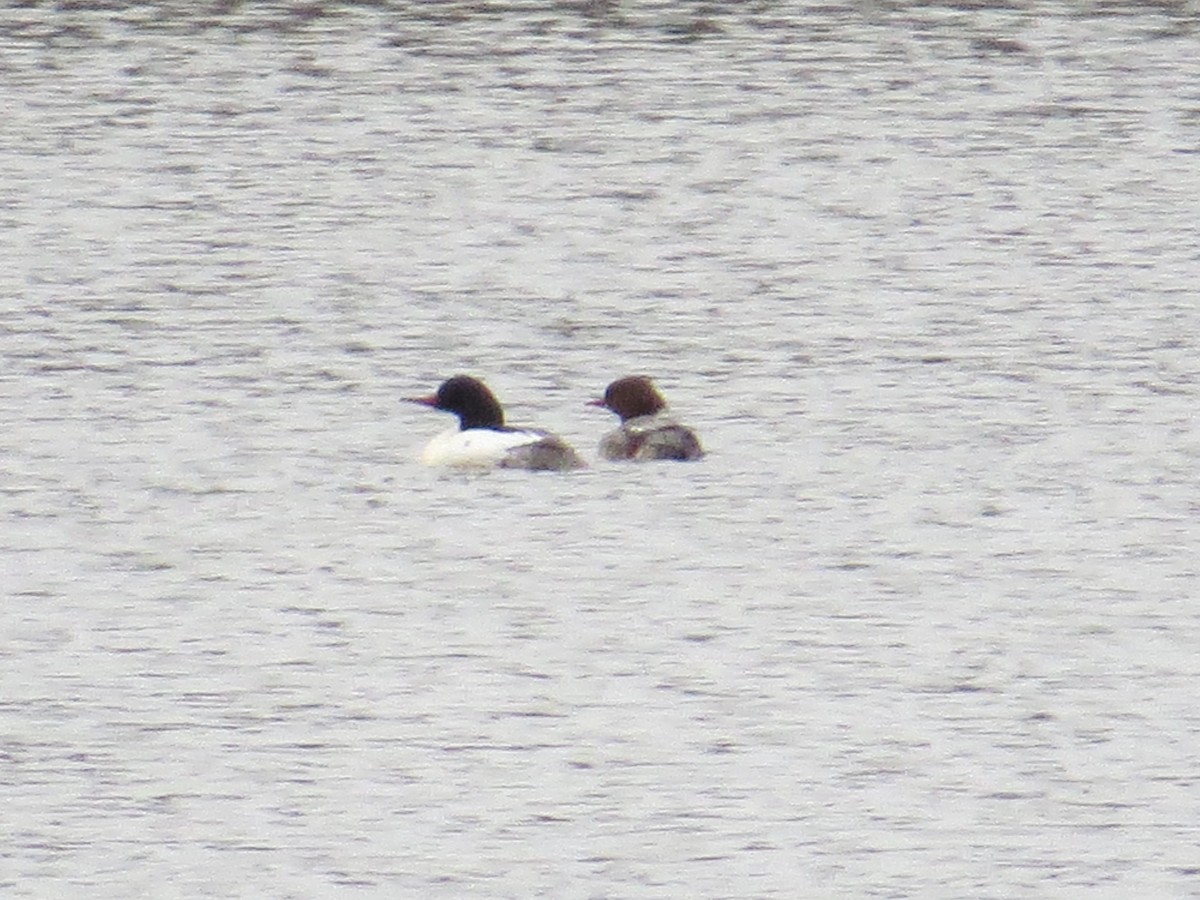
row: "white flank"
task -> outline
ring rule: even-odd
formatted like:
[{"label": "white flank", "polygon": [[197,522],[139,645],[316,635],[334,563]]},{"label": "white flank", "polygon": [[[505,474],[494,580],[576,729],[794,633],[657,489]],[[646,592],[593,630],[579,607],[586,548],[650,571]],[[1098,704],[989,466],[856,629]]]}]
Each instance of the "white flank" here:
[{"label": "white flank", "polygon": [[431,466],[469,467],[490,467],[498,464],[512,448],[536,442],[544,438],[544,434],[528,431],[503,432],[486,429],[474,429],[466,430],[452,429],[436,436],[426,446],[422,455],[422,463]]}]

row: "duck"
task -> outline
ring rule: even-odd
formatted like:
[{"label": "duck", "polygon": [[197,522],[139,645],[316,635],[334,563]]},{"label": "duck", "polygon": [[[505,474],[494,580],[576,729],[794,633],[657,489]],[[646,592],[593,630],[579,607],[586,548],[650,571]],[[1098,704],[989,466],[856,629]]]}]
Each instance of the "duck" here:
[{"label": "duck", "polygon": [[476,469],[485,468],[525,469],[535,471],[566,471],[585,467],[585,463],[576,451],[561,438],[544,430],[511,428],[505,425],[503,408],[493,393],[480,379],[467,375],[456,375],[443,382],[432,395],[419,397],[405,397],[405,401],[452,413],[458,418],[458,426],[435,436],[425,447],[421,457],[423,463],[430,466]]},{"label": "duck", "polygon": [[705,455],[696,432],[675,420],[668,411],[666,402],[651,378],[643,375],[622,377],[608,385],[602,398],[589,401],[587,405],[605,408],[616,414],[622,420],[619,427],[603,436],[599,446],[599,453],[605,460],[622,461],[674,460],[681,461],[698,460]]}]

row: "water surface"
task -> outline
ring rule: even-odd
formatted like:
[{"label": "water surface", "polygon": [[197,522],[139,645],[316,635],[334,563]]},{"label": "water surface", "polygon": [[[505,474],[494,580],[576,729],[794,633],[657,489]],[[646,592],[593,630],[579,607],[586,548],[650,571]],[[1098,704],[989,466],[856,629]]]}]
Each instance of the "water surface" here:
[{"label": "water surface", "polygon": [[[10,897],[397,897],[1196,896],[1200,750],[1197,461],[1200,83],[1196,11],[1187,4],[445,3],[218,6],[76,4],[6,9],[0,29],[0,408],[2,844],[0,885]],[[590,456],[610,421],[582,404],[623,373],[651,373],[711,451],[698,465],[595,466],[571,475],[440,476],[415,462],[444,417],[397,402],[460,370],[488,380],[516,423],[554,428]]]}]

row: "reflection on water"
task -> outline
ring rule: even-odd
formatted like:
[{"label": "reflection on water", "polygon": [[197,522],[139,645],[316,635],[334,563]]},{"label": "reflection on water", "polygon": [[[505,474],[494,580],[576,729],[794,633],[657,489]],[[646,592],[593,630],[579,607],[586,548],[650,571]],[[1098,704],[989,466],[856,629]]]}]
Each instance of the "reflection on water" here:
[{"label": "reflection on water", "polygon": [[[60,897],[67,883],[97,897],[246,895],[587,896],[1012,895],[1059,885],[1170,897],[1195,892],[1196,644],[1196,277],[1197,11],[1188,4],[1058,4],[472,3],[15,6],[0,17],[4,128],[0,132],[0,414],[0,582],[9,601],[0,656],[6,897]],[[436,425],[397,400],[459,370],[486,378],[518,422],[538,422],[591,449],[611,423],[582,404],[621,374],[652,373],[711,452],[696,466],[594,466],[568,476],[438,477],[414,462]]]}]

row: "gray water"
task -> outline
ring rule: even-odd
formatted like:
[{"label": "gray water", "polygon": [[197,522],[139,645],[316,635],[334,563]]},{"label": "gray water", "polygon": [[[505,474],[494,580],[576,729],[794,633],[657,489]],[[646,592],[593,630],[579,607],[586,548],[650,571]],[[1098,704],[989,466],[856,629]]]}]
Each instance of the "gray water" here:
[{"label": "gray water", "polygon": [[[1200,653],[1197,394],[1200,389],[1200,8],[1180,3],[597,3],[7,4],[0,12],[0,777],[0,889],[5,897],[1200,897]],[[448,417],[398,402],[459,371],[485,378],[516,422],[555,429],[595,462],[581,473],[446,476],[418,465],[420,449]],[[649,372],[711,451],[701,464],[624,466],[594,460],[610,418],[583,405],[614,377]]]}]

